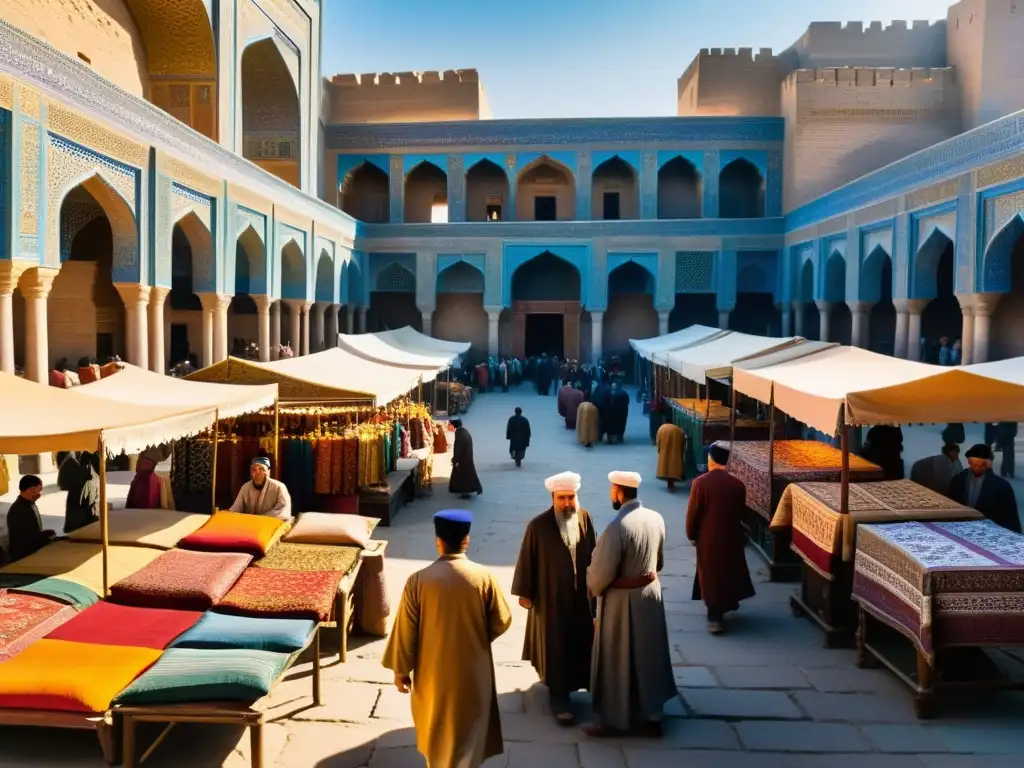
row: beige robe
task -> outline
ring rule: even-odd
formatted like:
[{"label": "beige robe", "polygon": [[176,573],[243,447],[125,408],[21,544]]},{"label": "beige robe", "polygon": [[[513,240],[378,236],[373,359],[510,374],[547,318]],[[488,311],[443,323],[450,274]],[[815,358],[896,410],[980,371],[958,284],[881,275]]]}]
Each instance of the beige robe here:
[{"label": "beige robe", "polygon": [[263,515],[277,518],[286,521],[290,521],[292,516],[290,495],[286,486],[281,482],[268,477],[262,489],[256,489],[251,479],[243,485],[230,509],[232,512]]},{"label": "beige robe", "polygon": [[383,667],[412,678],[411,705],[419,752],[426,758],[428,768],[476,768],[490,757],[504,753],[491,644],[511,626],[511,613],[497,581],[484,567],[469,560],[465,555],[443,556],[429,566],[408,577],[382,661]]},{"label": "beige robe", "polygon": [[659,429],[656,436],[656,444],[658,457],[656,477],[661,480],[685,480],[684,463],[685,435],[680,426],[670,423],[665,423]]},{"label": "beige robe", "polygon": [[578,406],[577,412],[576,427],[578,442],[585,445],[599,443],[599,412],[597,407],[591,402],[585,401]]}]

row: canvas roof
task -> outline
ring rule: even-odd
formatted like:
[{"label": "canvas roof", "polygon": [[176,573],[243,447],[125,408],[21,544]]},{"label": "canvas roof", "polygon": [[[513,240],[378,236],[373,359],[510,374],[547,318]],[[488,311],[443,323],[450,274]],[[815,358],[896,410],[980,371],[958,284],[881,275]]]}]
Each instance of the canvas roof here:
[{"label": "canvas roof", "polygon": [[[973,367],[942,367],[904,360],[852,347],[839,346],[800,358],[753,370],[734,367],[733,383],[737,391],[767,403],[774,393],[774,404],[785,413],[823,432],[834,435],[839,425],[840,412],[845,404],[845,423],[849,425],[1021,421],[1024,415],[1024,373],[1016,380],[1008,373],[1001,378],[972,371]],[[1010,365],[1008,360],[1005,371],[1015,370],[1024,363]]]},{"label": "canvas roof", "polygon": [[31,454],[65,450],[98,450],[101,435],[110,454],[137,453],[149,447],[203,431],[215,422],[215,409],[208,406],[185,408],[178,406],[150,406],[91,397],[72,389],[61,389],[47,386],[0,372],[0,454]]},{"label": "canvas roof", "polygon": [[110,401],[155,407],[170,406],[186,409],[202,408],[215,409],[220,418],[232,418],[272,406],[278,395],[277,383],[254,386],[198,382],[163,375],[130,365],[126,365],[119,372],[95,382],[83,386],[75,391],[87,396]]},{"label": "canvas roof", "polygon": [[368,360],[406,368],[419,369],[425,376],[430,373],[429,378],[433,378],[433,374],[448,367],[453,357],[451,353],[440,353],[421,350],[408,349],[390,344],[380,338],[378,334],[365,334],[353,335],[339,334],[338,343],[340,348]]},{"label": "canvas roof", "polygon": [[707,341],[666,354],[666,365],[684,378],[705,385],[708,371],[726,368],[735,360],[789,347],[800,341],[801,337],[776,338],[732,332]]},{"label": "canvas roof", "polygon": [[446,354],[453,358],[468,351],[472,347],[471,342],[457,342],[438,339],[421,333],[410,326],[404,327],[374,334],[386,343],[399,348],[434,354]]},{"label": "canvas roof", "polygon": [[661,336],[644,339],[630,339],[629,343],[640,356],[658,364],[664,364],[666,353],[696,344],[703,343],[729,333],[720,329],[701,325],[693,325],[683,329]]}]

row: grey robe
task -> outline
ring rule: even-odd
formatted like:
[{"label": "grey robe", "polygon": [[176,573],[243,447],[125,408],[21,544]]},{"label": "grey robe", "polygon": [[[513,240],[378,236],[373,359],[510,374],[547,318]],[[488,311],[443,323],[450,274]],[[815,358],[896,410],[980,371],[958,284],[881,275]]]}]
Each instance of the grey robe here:
[{"label": "grey robe", "polygon": [[230,509],[232,512],[263,515],[277,518],[286,521],[290,521],[292,517],[291,498],[286,486],[280,481],[268,478],[262,489],[257,490],[251,480],[243,485]]},{"label": "grey robe", "polygon": [[637,577],[662,570],[666,524],[660,514],[647,508],[637,499],[624,505],[599,538],[587,574],[587,583],[591,594],[599,596],[597,626],[592,657],[591,682],[594,708],[606,726],[623,730],[643,722],[660,718],[665,703],[678,695],[672,669],[666,620],[660,582],[656,581],[642,589],[629,590],[607,589],[619,577]]}]

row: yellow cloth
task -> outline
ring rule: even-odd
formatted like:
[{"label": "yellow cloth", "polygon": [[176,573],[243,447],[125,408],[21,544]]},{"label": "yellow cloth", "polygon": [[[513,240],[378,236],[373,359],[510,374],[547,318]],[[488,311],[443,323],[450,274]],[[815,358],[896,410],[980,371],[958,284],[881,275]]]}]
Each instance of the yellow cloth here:
[{"label": "yellow cloth", "polygon": [[578,406],[577,411],[576,429],[578,442],[585,445],[598,443],[599,438],[598,430],[599,426],[599,412],[596,405],[590,402],[585,401]]},{"label": "yellow cloth", "polygon": [[[0,573],[56,577],[72,582],[89,589],[99,596],[103,597],[102,562],[102,549],[100,544],[59,541],[48,545],[29,556],[0,569]],[[112,584],[140,570],[162,554],[162,550],[146,547],[122,546],[109,546],[108,584]]]},{"label": "yellow cloth", "polygon": [[206,518],[206,523],[181,541],[183,548],[206,551],[222,551],[226,552],[247,551],[264,554],[290,530],[291,525],[277,518],[264,515],[250,514],[227,511],[218,511],[213,515]]},{"label": "yellow cloth", "polygon": [[35,708],[80,711],[94,713],[106,711],[117,694],[161,657],[162,651],[154,649],[42,639],[0,666],[0,707],[19,704],[18,699],[29,698],[34,702]]},{"label": "yellow cloth", "polygon": [[684,459],[686,438],[682,429],[677,425],[670,423],[665,423],[659,429],[656,436],[657,458],[657,467],[656,478],[664,480],[684,480]]},{"label": "yellow cloth", "polygon": [[856,483],[849,484],[849,515],[841,516],[841,483],[811,482],[791,484],[786,488],[771,522],[771,529],[794,527],[821,549],[832,554],[842,553],[844,561],[852,561],[855,549],[856,526],[860,524],[917,520],[922,521],[983,519],[983,514],[909,480]]},{"label": "yellow cloth", "polygon": [[[174,548],[181,540],[201,527],[211,519],[208,515],[188,514],[166,509],[146,510],[110,510],[109,517],[108,542],[116,545],[153,547],[164,550]],[[101,542],[100,524],[98,521],[72,532],[68,537],[71,541],[88,542]]]},{"label": "yellow cloth", "polygon": [[483,567],[460,555],[441,558],[408,578],[382,663],[398,675],[412,675],[411,707],[419,750],[431,767],[477,768],[488,758],[503,752],[491,643],[509,628],[512,616],[497,580]]},{"label": "yellow cloth", "polygon": [[176,510],[171,481],[169,473],[161,472],[156,473],[160,483],[160,508],[166,510]]}]

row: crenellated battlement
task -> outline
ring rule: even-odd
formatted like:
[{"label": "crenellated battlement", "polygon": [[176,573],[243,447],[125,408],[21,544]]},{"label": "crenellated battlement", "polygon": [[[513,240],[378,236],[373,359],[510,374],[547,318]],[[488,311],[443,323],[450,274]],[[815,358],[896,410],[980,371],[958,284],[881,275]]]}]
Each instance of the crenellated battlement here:
[{"label": "crenellated battlement", "polygon": [[946,67],[946,21],[898,20],[886,25],[879,21],[865,22],[812,22],[790,49],[779,55],[793,60],[794,68],[846,67]]},{"label": "crenellated battlement", "polygon": [[336,86],[349,87],[371,88],[385,86],[412,86],[442,84],[446,85],[459,84],[478,84],[480,81],[477,69],[461,69],[459,70],[407,72],[389,73],[337,74],[330,78],[329,83]]},{"label": "crenellated battlement", "polygon": [[927,86],[932,87],[941,87],[957,83],[955,69],[951,67],[931,68],[855,67],[829,68],[799,69],[788,75],[783,82],[783,90],[789,90],[805,84],[870,88]]},{"label": "crenellated battlement", "polygon": [[761,62],[774,61],[773,48],[761,48],[755,53],[753,48],[702,48],[699,55],[706,57],[731,57],[738,58],[750,61]]}]

